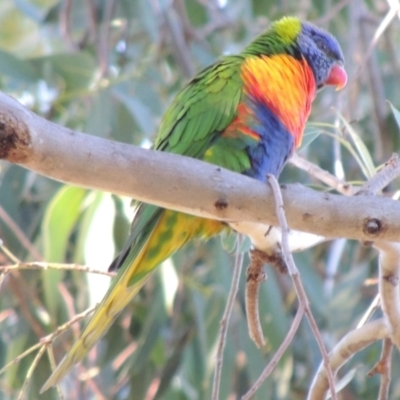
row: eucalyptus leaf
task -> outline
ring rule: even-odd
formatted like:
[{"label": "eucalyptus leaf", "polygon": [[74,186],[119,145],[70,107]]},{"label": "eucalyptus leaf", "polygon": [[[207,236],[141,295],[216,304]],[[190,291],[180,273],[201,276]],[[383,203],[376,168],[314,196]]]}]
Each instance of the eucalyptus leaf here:
[{"label": "eucalyptus leaf", "polygon": [[[57,193],[49,204],[45,213],[42,226],[44,252],[43,250],[44,258],[49,262],[66,262],[70,237],[82,212],[82,204],[87,193],[86,189],[74,187],[64,186]],[[48,270],[43,272],[44,293],[46,304],[52,316],[56,316],[61,299],[58,286],[64,274],[59,270]]]}]

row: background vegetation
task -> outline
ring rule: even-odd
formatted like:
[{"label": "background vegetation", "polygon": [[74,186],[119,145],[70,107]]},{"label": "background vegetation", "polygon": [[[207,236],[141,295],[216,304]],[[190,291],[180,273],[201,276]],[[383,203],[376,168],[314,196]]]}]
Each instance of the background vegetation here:
[{"label": "background vegetation", "polygon": [[[32,110],[59,124],[118,141],[148,146],[156,134],[161,115],[179,88],[199,69],[211,63],[221,54],[238,52],[274,19],[290,13],[315,22],[336,34],[345,52],[349,82],[347,89],[338,94],[329,88],[319,95],[314,107],[301,155],[340,177],[353,182],[364,181],[369,173],[363,158],[353,156],[354,144],[339,127],[337,114],[342,113],[362,139],[377,167],[399,148],[398,130],[386,99],[399,108],[400,70],[400,23],[396,12],[387,13],[399,6],[398,1],[241,0],[0,0],[0,90],[14,96]],[[230,238],[216,239],[204,243],[193,243],[162,266],[136,299],[121,315],[103,340],[63,383],[62,388],[66,398],[87,399],[209,399],[219,325],[232,275],[233,255],[229,253]],[[125,239],[132,214],[128,199],[68,186],[55,182],[13,165],[2,163],[0,168],[0,237],[4,244],[0,264],[7,265],[15,261],[7,250],[20,260],[75,263],[105,270]],[[2,277],[0,289],[0,369],[72,317],[101,299],[110,279],[83,271],[47,270],[19,270]],[[327,346],[332,347],[347,331],[356,326],[377,292],[374,282],[377,271],[376,252],[357,243],[337,240],[296,255],[296,260]],[[296,308],[296,301],[289,279],[268,268],[268,280],[262,287],[260,303],[263,327],[268,339],[268,352],[260,352],[248,337],[244,311],[244,275],[228,335],[220,399],[237,399],[252,385],[288,330]],[[283,359],[255,397],[259,399],[304,399],[321,357],[308,325],[304,322]],[[3,370],[0,379],[0,399],[17,399],[25,381],[24,399],[52,399],[60,396],[53,389],[38,397],[38,392],[51,370],[47,353],[31,369],[37,350]],[[380,377],[367,378],[366,374],[379,358],[380,347],[378,343],[356,356],[341,373],[349,382],[341,394],[342,399],[376,399]],[[281,182],[298,182],[324,190],[328,189],[306,174],[289,165],[281,178]],[[77,324],[55,342],[54,353],[58,362],[82,328]],[[400,398],[400,380],[392,379],[391,399]],[[400,375],[400,357],[394,352],[393,378]]]}]

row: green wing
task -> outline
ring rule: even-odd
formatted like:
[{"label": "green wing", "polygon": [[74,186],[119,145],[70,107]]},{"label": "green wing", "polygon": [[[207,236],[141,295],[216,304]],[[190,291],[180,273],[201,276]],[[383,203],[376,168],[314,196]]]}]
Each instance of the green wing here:
[{"label": "green wing", "polygon": [[200,72],[176,97],[164,115],[154,147],[155,149],[202,159],[206,150],[210,147],[223,130],[229,125],[236,116],[237,108],[242,96],[242,82],[240,74],[240,69],[243,59],[239,56],[229,56]]}]

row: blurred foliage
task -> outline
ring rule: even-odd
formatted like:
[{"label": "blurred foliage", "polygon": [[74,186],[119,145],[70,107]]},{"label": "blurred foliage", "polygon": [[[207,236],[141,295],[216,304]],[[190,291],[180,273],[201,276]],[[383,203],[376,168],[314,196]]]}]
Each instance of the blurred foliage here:
[{"label": "blurred foliage", "polygon": [[[339,94],[328,89],[319,94],[313,110],[301,154],[322,167],[351,182],[362,182],[399,147],[398,127],[386,99],[396,108],[400,107],[399,91],[400,23],[396,16],[372,45],[372,39],[389,9],[386,0],[306,0],[299,2],[284,0],[174,0],[0,0],[0,90],[14,96],[33,111],[64,126],[120,141],[147,146],[156,134],[161,115],[177,91],[195,71],[209,64],[221,54],[237,52],[271,21],[289,13],[316,22],[336,35],[343,46],[349,75],[349,87]],[[224,250],[218,238],[205,243],[193,243],[164,264],[88,357],[63,382],[61,387],[67,399],[210,399],[218,330],[232,276],[233,256]],[[128,199],[66,186],[15,166],[2,163],[0,167],[0,236],[6,246],[21,260],[78,263],[105,270],[125,239],[132,214]],[[101,299],[109,283],[109,278],[77,271],[21,271],[6,275],[0,287],[0,368],[75,315]],[[329,348],[358,323],[377,291],[375,286],[366,286],[366,280],[377,276],[376,253],[356,243],[338,240],[295,255],[317,320]],[[221,386],[221,399],[238,399],[257,378],[290,326],[297,305],[289,279],[268,269],[268,281],[262,286],[260,302],[262,322],[268,341],[268,353],[260,352],[248,337],[244,308],[244,275],[228,335]],[[307,323],[303,322],[292,345],[254,399],[303,399],[321,357]],[[0,399],[17,399],[28,373],[30,377],[23,399],[54,399],[59,397],[54,388],[39,397],[38,392],[51,370],[46,352],[30,372],[37,350],[10,366],[0,377]],[[378,359],[380,349],[377,343],[359,354],[340,372],[341,376],[353,371],[354,377],[341,393],[342,399],[376,399],[380,380],[365,375]],[[329,191],[311,177],[288,166],[280,181],[301,183]],[[75,326],[56,341],[54,347],[55,360],[59,360],[80,331]],[[390,398],[400,399],[400,381],[393,379]],[[394,356],[393,377],[400,374],[400,361],[397,352]],[[10,264],[10,260],[1,252],[1,264]],[[395,191],[396,182],[387,191]]]}]

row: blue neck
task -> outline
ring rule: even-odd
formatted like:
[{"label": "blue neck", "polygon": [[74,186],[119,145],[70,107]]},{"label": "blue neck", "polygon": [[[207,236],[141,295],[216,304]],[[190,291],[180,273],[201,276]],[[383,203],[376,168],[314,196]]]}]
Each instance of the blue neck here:
[{"label": "blue neck", "polygon": [[293,136],[273,113],[269,109],[266,105],[248,99],[251,108],[255,115],[254,124],[251,129],[260,136],[260,141],[252,145],[247,148],[251,163],[251,168],[244,174],[266,183],[266,175],[271,174],[278,177],[282,170],[286,162],[293,152],[294,148],[294,140]]}]

